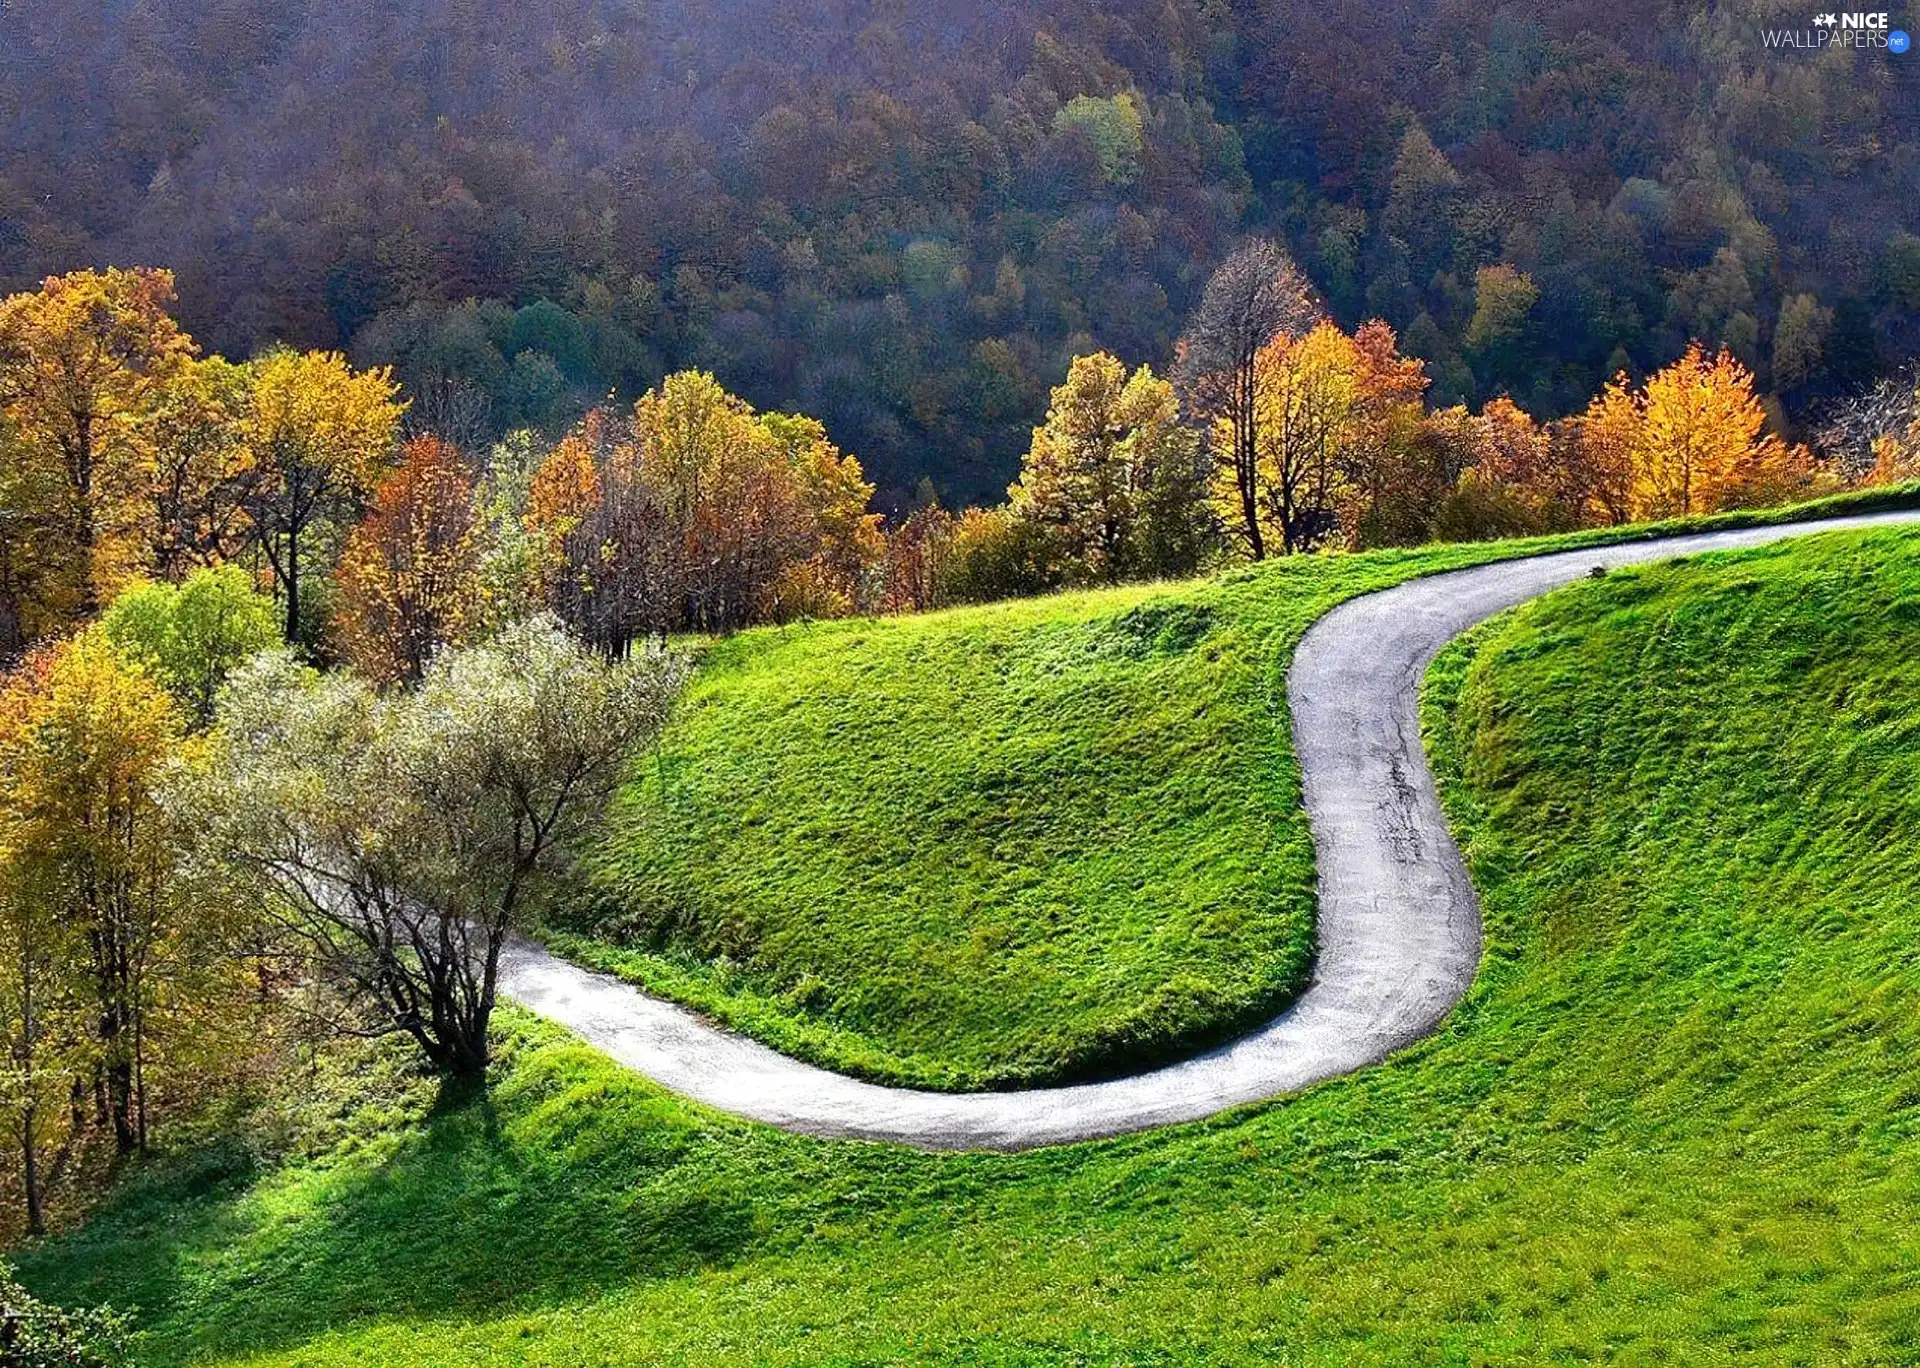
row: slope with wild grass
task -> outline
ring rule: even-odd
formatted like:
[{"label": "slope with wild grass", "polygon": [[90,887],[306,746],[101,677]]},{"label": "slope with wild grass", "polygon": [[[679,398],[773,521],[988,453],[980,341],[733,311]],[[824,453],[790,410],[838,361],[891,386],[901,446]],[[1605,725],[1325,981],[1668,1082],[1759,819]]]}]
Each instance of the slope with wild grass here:
[{"label": "slope with wild grass", "polygon": [[25,1279],[36,1292],[141,1305],[154,1364],[970,1364],[1901,1363],[1920,1348],[1916,1055],[1920,1029],[1920,533],[1837,533],[1587,581],[1484,627],[1445,654],[1429,677],[1428,743],[1486,909],[1487,958],[1472,994],[1440,1032],[1383,1067],[1196,1126],[1016,1156],[943,1156],[793,1137],[678,1102],[547,1027],[509,1016],[501,1076],[485,1098],[442,1100],[388,1058],[329,1057],[286,1087],[302,1100],[275,1148],[156,1168],[79,1234],[25,1255]]},{"label": "slope with wild grass", "polygon": [[[549,939],[563,954],[690,1005],[787,1053],[863,1079],[941,1090],[1021,1087],[1130,1073],[1239,1034],[1279,1012],[1307,983],[1313,960],[1313,858],[1287,722],[1284,677],[1303,631],[1336,602],[1422,574],[1669,528],[1274,562],[1208,581],[1074,594],[900,619],[830,623],[758,631],[712,646],[663,751],[615,809],[610,837],[589,861],[591,895],[562,910]],[[1811,512],[1848,512],[1911,496],[1899,490],[1832,502]]]},{"label": "slope with wild grass", "polygon": [[1213,581],[1065,595],[891,620],[826,623],[755,632],[712,646],[662,754],[615,809],[607,844],[591,859],[592,895],[562,913],[549,939],[561,953],[692,1005],[789,1053],[865,1079],[941,1089],[1015,1087],[1125,1073],[1227,1037],[1275,1014],[1306,984],[1313,958],[1313,861],[1285,719],[1284,672],[1304,628],[1335,602],[1409,577],[1499,555],[1487,546],[1274,562]]}]

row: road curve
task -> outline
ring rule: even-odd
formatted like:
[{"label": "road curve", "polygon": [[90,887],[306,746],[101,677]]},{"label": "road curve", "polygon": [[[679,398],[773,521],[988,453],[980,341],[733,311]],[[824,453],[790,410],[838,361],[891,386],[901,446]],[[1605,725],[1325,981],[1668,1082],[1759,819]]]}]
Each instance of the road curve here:
[{"label": "road curve", "polygon": [[1346,602],[1313,625],[1299,645],[1288,678],[1288,697],[1318,869],[1318,953],[1313,982],[1287,1010],[1232,1043],[1175,1064],[1111,1081],[1007,1092],[944,1094],[864,1083],[787,1057],[609,977],[580,968],[525,942],[511,945],[502,960],[502,990],[519,1003],[572,1029],[618,1062],[702,1103],[799,1133],[897,1142],[929,1150],[1014,1150],[1093,1138],[1202,1118],[1233,1106],[1267,1099],[1373,1064],[1434,1030],[1466,992],[1476,971],[1482,945],[1478,902],[1443,817],[1421,743],[1417,698],[1426,667],[1448,641],[1477,622],[1592,571],[1708,551],[1747,547],[1806,533],[1920,521],[1918,510],[1690,535],[1505,561],[1415,580]]}]

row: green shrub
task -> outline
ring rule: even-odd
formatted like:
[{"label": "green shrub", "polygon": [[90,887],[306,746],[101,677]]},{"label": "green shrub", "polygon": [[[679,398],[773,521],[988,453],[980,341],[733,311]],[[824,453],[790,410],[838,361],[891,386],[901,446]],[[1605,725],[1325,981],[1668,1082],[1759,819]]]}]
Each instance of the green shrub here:
[{"label": "green shrub", "polygon": [[123,592],[107,609],[101,621],[104,632],[121,655],[144,666],[202,725],[212,720],[215,699],[228,674],[249,656],[278,642],[277,611],[273,599],[256,591],[245,571],[234,565],[193,571],[182,584],[140,583]]}]

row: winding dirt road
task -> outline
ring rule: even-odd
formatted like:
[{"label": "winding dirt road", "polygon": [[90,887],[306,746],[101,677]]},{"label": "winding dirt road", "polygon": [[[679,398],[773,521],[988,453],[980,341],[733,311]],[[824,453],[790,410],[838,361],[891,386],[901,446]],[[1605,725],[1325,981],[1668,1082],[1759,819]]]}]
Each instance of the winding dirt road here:
[{"label": "winding dirt road", "polygon": [[1603,567],[1616,567],[1822,532],[1920,521],[1918,510],[1693,535],[1513,560],[1421,579],[1349,601],[1315,623],[1299,645],[1287,682],[1292,724],[1318,865],[1318,955],[1313,982],[1289,1009],[1234,1042],[1181,1062],[1112,1081],[1010,1092],[947,1095],[864,1083],[792,1059],[601,974],[590,972],[522,942],[510,947],[502,967],[502,989],[519,1003],[572,1029],[617,1061],[701,1102],[796,1132],[897,1142],[927,1149],[1012,1150],[1087,1139],[1202,1118],[1232,1106],[1267,1099],[1374,1064],[1435,1029],[1472,984],[1482,946],[1478,902],[1445,824],[1419,738],[1418,695],[1426,667],[1446,642],[1481,620]]}]

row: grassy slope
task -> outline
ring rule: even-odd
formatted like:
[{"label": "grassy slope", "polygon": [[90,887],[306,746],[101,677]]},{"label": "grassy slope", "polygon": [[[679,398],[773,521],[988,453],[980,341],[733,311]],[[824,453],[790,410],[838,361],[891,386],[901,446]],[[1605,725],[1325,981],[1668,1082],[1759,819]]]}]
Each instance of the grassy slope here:
[{"label": "grassy slope", "polygon": [[659,765],[635,786],[595,867],[598,895],[563,918],[555,948],[699,1008],[788,1052],[866,1077],[938,1088],[1015,1086],[1124,1071],[1233,1035],[1277,1011],[1306,983],[1312,956],[1312,859],[1284,717],[1284,670],[1300,634],[1335,602],[1411,576],[1590,537],[1284,561],[1207,582],[1070,595],[894,620],[842,622],[751,633],[711,649]]},{"label": "grassy slope", "polygon": [[[90,1229],[25,1260],[29,1285],[67,1298],[113,1297],[148,1307],[155,1361],[257,1354],[259,1364],[1123,1365],[1553,1362],[1834,1364],[1911,1362],[1920,1350],[1916,1052],[1920,1029],[1920,534],[1878,532],[1607,577],[1501,621],[1436,664],[1428,699],[1433,753],[1487,907],[1488,958],[1475,990],[1441,1033],[1387,1066],[1209,1124],[1027,1156],[935,1156],[794,1138],[684,1105],[543,1027],[514,1023],[511,1059],[488,1100],[438,1110],[395,1075],[307,1082],[316,1153],[252,1175],[204,1166],[133,1188]],[[382,1098],[363,1115],[329,1113],[328,1097]]]}]

